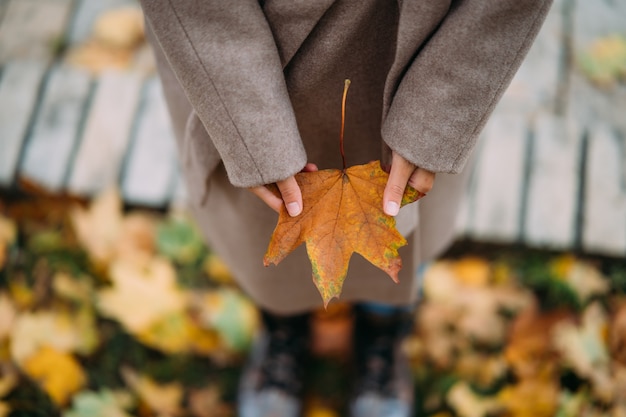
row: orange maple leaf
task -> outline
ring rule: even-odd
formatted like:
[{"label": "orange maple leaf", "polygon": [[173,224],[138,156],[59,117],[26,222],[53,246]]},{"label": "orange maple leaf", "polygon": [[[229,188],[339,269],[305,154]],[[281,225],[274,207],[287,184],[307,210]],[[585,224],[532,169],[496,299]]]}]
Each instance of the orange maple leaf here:
[{"label": "orange maple leaf", "polygon": [[[312,265],[313,280],[327,306],[332,298],[339,297],[347,273],[350,257],[356,252],[385,272],[396,282],[402,265],[398,249],[408,243],[395,227],[395,219],[385,214],[382,208],[383,193],[389,175],[382,170],[379,161],[340,170],[336,169],[296,174],[296,179],[302,191],[303,201],[303,211],[298,217],[290,217],[283,205],[264,260],[264,265],[277,264],[302,243],[306,243],[307,252]],[[425,195],[408,186],[403,197],[402,206],[415,201]]]}]

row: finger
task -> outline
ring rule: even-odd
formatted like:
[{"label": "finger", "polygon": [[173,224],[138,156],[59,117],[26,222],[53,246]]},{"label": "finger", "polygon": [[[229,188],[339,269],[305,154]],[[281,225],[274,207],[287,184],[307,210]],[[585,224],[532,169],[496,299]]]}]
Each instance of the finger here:
[{"label": "finger", "polygon": [[267,187],[263,186],[254,187],[248,189],[263,201],[271,208],[279,214],[281,208],[283,204],[283,200],[270,191]]},{"label": "finger", "polygon": [[315,172],[319,170],[316,164],[312,163],[307,163],[301,172]]},{"label": "finger", "polygon": [[432,172],[422,168],[417,167],[409,179],[408,184],[418,191],[424,195],[431,191],[431,190],[434,185],[436,174]]},{"label": "finger", "polygon": [[392,159],[392,163],[388,179],[383,196],[383,209],[386,214],[392,216],[396,216],[398,213],[400,208],[403,195],[407,184],[415,168],[412,164],[400,156],[394,153]]},{"label": "finger", "polygon": [[300,214],[302,210],[302,197],[300,188],[295,179],[296,178],[292,176],[283,181],[279,181],[276,183],[281,193],[282,199],[288,212],[290,216],[294,217]]}]

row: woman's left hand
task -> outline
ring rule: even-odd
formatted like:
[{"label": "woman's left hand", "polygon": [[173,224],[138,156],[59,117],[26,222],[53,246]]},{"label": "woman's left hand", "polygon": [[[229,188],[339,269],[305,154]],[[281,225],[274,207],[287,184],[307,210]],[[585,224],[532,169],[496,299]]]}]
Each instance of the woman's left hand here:
[{"label": "woman's left hand", "polygon": [[383,209],[386,214],[392,216],[396,216],[400,208],[403,195],[407,185],[410,185],[421,193],[426,194],[432,189],[435,179],[435,173],[422,168],[417,167],[405,159],[394,151],[392,154],[392,162],[388,179],[383,196]]}]

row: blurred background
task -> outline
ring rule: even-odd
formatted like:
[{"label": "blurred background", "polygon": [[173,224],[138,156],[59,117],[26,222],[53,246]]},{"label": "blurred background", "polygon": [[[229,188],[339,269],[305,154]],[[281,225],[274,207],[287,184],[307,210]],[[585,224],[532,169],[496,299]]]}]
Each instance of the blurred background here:
[{"label": "blurred background", "polygon": [[[184,208],[187,196],[176,159],[176,150],[151,52],[144,40],[142,12],[135,0],[0,0],[0,416],[233,416],[238,373],[258,325],[257,311],[232,281],[227,269],[203,242]],[[626,416],[626,0],[556,0],[537,40],[486,127],[475,153],[477,161],[457,223],[457,241],[442,258],[426,267],[423,300],[416,313],[416,325],[406,344],[416,382],[416,416]],[[316,354],[307,383],[307,416],[341,416],[349,390],[351,313],[349,306],[337,303],[315,315],[313,348]]]}]

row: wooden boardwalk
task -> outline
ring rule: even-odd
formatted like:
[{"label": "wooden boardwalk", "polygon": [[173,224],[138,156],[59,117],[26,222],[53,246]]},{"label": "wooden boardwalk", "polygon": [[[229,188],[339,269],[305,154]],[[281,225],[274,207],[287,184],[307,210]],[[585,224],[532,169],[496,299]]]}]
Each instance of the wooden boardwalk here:
[{"label": "wooden boardwalk", "polygon": [[[626,34],[626,0],[607,2],[575,2],[571,0],[556,0],[550,15],[528,57],[486,127],[476,153],[477,160],[458,224],[459,236],[486,242],[526,244],[533,247],[584,251],[614,256],[626,256],[626,88],[623,84],[606,92],[593,87],[576,69],[576,54],[597,38],[616,33]],[[20,177],[35,182],[52,191],[90,196],[113,182],[118,184],[127,203],[161,208],[174,200],[183,202],[185,194],[175,156],[175,147],[160,86],[155,78],[132,72],[109,71],[96,76],[55,61],[55,45],[64,40],[70,47],[87,39],[94,19],[103,11],[136,2],[132,0],[0,0],[0,187],[7,190],[18,186]]]}]

